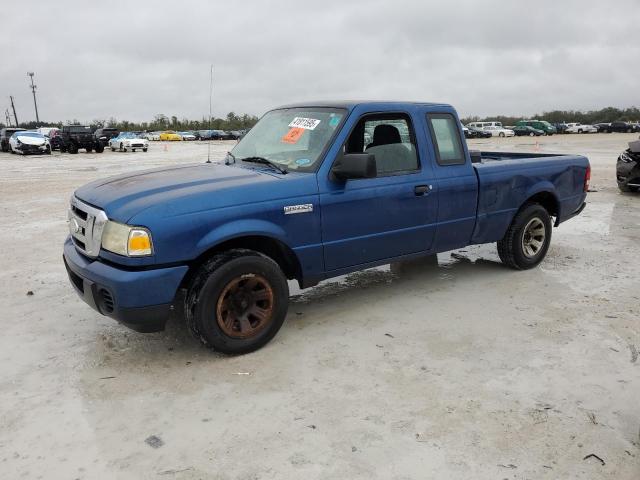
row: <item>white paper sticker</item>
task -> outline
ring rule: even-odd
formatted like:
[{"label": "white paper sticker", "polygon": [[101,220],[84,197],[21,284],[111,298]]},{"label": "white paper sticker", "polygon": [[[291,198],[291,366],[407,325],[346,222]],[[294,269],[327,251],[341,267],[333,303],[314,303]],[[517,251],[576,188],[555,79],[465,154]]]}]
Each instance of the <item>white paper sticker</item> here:
[{"label": "white paper sticker", "polygon": [[321,120],[316,119],[299,117],[295,117],[291,123],[288,126],[292,128],[301,128],[309,130],[314,130],[321,121]]}]

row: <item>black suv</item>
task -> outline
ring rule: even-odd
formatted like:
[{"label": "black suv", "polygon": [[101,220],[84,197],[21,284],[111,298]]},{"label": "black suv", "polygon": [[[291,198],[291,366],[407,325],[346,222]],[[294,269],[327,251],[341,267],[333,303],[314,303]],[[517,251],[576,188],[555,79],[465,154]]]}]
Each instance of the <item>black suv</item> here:
[{"label": "black suv", "polygon": [[79,149],[86,149],[87,152],[94,150],[98,153],[102,153],[104,150],[104,146],[92,132],[88,126],[74,125],[63,126],[60,131],[60,151],[63,152],[67,151],[72,154],[77,154]]},{"label": "black suv", "polygon": [[9,139],[14,133],[18,131],[23,131],[26,129],[14,127],[7,127],[0,130],[0,150],[3,152],[10,152]]},{"label": "black suv", "polygon": [[103,127],[105,128],[100,128],[95,131],[94,134],[98,140],[99,140],[103,147],[107,146],[110,139],[119,136],[120,132],[117,128],[107,127]]}]

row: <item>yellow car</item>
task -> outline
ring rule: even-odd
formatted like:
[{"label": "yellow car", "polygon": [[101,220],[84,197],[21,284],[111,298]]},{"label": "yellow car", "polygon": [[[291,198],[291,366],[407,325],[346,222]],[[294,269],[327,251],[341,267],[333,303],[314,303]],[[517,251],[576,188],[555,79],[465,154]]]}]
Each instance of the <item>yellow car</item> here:
[{"label": "yellow car", "polygon": [[166,131],[164,132],[163,132],[159,135],[159,139],[162,141],[181,141],[182,137],[176,133],[172,131]]}]

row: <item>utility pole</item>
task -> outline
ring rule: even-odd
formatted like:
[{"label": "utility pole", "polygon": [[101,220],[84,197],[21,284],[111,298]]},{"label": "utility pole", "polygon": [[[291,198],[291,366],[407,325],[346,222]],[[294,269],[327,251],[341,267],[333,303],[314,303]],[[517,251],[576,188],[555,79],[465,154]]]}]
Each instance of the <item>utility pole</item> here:
[{"label": "utility pole", "polygon": [[11,126],[11,120],[9,112],[7,107],[5,110],[6,126],[9,127]]},{"label": "utility pole", "polygon": [[11,104],[13,111],[16,127],[19,125],[16,112],[14,103],[13,98],[14,97],[10,96]]},{"label": "utility pole", "polygon": [[31,84],[30,88],[32,89],[36,118],[36,120],[38,124],[40,123],[39,118],[37,106],[36,95],[36,86],[34,83],[33,76],[34,78],[34,72],[27,72],[28,77],[29,76],[31,80]]}]

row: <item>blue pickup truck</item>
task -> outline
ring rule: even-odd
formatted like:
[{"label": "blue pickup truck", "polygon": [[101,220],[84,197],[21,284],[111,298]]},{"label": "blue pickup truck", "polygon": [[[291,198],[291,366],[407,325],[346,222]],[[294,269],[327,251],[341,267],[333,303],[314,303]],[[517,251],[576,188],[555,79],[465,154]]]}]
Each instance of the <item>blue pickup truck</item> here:
[{"label": "blue pickup truck", "polygon": [[529,269],[543,261],[549,247],[552,229],[584,210],[590,175],[589,161],[583,156],[468,151],[456,110],[445,104],[396,102],[323,102],[285,106],[268,112],[227,155],[224,162],[205,162],[131,173],[89,183],[73,193],[69,213],[70,234],[64,245],[64,261],[72,284],[85,303],[141,333],[162,330],[171,311],[182,312],[190,329],[203,343],[225,353],[245,353],[261,347],[274,337],[285,319],[289,300],[288,279],[306,288],[333,277],[379,265],[483,243],[496,242],[501,262],[514,269]]}]

